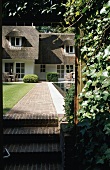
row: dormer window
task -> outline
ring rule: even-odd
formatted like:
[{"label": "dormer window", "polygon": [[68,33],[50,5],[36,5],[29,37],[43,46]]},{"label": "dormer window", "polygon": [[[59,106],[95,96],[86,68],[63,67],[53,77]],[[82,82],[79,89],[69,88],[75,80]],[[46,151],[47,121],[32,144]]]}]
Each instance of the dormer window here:
[{"label": "dormer window", "polygon": [[10,37],[10,45],[13,46],[17,47],[21,47],[22,43],[22,38],[20,37]]},{"label": "dormer window", "polygon": [[72,46],[65,46],[65,52],[70,54],[73,53],[74,53],[74,47]]}]

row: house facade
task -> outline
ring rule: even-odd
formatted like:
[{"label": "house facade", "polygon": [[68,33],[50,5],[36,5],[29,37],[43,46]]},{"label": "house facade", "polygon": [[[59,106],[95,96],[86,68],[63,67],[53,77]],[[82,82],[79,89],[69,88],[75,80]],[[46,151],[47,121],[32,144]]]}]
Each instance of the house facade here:
[{"label": "house facade", "polygon": [[59,74],[59,80],[64,80],[66,73],[73,72],[75,71],[75,57],[74,38],[74,34],[54,33],[40,33],[34,28],[36,27],[28,26],[3,26],[2,29],[2,60],[2,72],[9,72],[9,74],[16,73],[18,74],[19,81],[22,81],[22,78],[27,74],[37,74],[39,78],[39,80],[46,80],[46,73],[49,72],[58,72]]}]

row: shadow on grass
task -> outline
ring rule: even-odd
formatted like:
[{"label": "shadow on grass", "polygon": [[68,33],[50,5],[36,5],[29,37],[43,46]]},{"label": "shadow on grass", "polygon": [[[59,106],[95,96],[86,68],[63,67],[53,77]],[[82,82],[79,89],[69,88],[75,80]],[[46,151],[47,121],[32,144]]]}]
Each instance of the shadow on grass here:
[{"label": "shadow on grass", "polygon": [[11,108],[4,108],[3,110],[3,114],[5,114],[9,111],[10,111]]},{"label": "shadow on grass", "polygon": [[18,83],[10,82],[5,82],[1,84],[4,86],[5,85],[18,85]]}]

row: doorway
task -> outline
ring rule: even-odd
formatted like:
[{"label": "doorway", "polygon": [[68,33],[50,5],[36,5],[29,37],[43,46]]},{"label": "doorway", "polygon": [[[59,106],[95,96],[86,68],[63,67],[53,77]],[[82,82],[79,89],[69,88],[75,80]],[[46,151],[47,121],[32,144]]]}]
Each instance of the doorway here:
[{"label": "doorway", "polygon": [[9,72],[9,74],[12,74],[13,72],[13,63],[5,63],[5,72]]}]

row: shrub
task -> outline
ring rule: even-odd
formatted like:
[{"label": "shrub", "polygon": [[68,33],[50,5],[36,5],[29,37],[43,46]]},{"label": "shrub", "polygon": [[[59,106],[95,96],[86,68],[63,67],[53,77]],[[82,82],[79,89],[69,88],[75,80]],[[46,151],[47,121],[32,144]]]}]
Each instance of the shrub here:
[{"label": "shrub", "polygon": [[74,100],[75,86],[74,87],[73,83],[66,93],[66,95],[64,99],[65,103],[64,107],[65,111],[65,116],[66,120],[68,123],[68,127],[73,127],[74,125]]},{"label": "shrub", "polygon": [[25,75],[23,78],[23,82],[26,83],[37,83],[38,81],[38,76],[34,74],[27,74],[29,75]]},{"label": "shrub", "polygon": [[58,73],[54,72],[48,72],[46,76],[46,80],[50,82],[58,82]]}]

